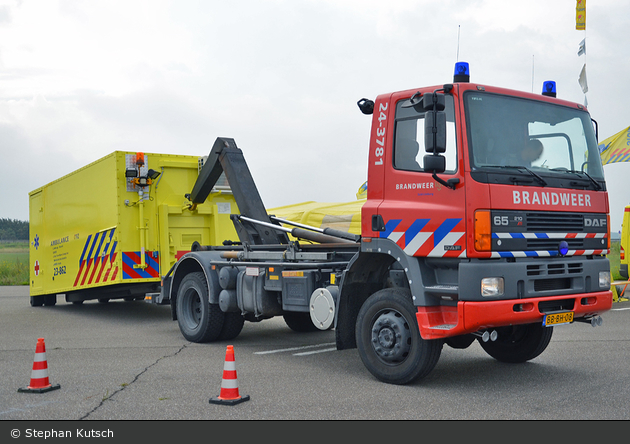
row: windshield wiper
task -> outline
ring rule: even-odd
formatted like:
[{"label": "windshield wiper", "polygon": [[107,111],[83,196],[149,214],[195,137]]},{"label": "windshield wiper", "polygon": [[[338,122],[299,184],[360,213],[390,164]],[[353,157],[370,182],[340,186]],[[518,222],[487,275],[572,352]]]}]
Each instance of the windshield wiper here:
[{"label": "windshield wiper", "polygon": [[520,165],[488,165],[488,167],[498,168],[515,169],[519,169],[519,170],[523,169],[529,173],[532,176],[537,179],[542,186],[547,186],[547,182],[539,175],[530,169],[524,166]]},{"label": "windshield wiper", "polygon": [[580,175],[585,175],[591,183],[592,183],[596,190],[601,190],[602,186],[590,175],[586,172],[584,171],[571,170],[567,171],[569,172]]}]

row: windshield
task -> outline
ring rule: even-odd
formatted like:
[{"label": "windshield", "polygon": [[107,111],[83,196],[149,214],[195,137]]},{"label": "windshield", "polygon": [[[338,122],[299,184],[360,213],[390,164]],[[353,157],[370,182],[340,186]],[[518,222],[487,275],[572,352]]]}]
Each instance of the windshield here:
[{"label": "windshield", "polygon": [[495,171],[500,168],[509,169],[512,175],[521,171],[524,175],[533,174],[548,177],[567,175],[588,177],[603,181],[604,175],[594,130],[590,115],[585,111],[543,102],[481,92],[468,92],[465,97],[470,156],[473,170]]}]

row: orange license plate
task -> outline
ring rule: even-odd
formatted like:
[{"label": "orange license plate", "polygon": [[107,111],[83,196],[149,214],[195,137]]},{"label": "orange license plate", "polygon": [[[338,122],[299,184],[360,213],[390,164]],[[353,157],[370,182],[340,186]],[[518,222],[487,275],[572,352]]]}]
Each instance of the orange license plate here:
[{"label": "orange license plate", "polygon": [[567,324],[573,322],[574,316],[574,312],[563,312],[561,313],[553,313],[545,315],[543,319],[543,326],[552,326],[556,325]]}]

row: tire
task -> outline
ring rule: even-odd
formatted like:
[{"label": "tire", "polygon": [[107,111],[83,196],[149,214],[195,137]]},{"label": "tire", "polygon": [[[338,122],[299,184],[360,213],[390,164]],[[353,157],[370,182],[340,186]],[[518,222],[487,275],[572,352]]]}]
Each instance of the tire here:
[{"label": "tire", "polygon": [[45,296],[31,296],[30,299],[30,306],[34,307],[43,306],[45,302]]},{"label": "tire", "polygon": [[222,329],[218,337],[218,340],[230,340],[235,338],[239,335],[243,328],[245,320],[241,314],[237,312],[228,312],[224,314],[224,320]]},{"label": "tire", "polygon": [[476,337],[471,334],[462,335],[446,338],[444,342],[451,347],[455,349],[465,349],[469,347],[475,341]]},{"label": "tire", "polygon": [[416,315],[416,309],[412,302],[409,290],[397,288],[386,288],[375,293],[366,300],[359,312],[356,325],[356,341],[359,354],[366,368],[378,379],[387,383],[403,385],[425,377],[433,370],[439,359],[443,344],[443,340],[423,340],[420,335]]},{"label": "tire", "polygon": [[220,309],[218,304],[210,304],[206,279],[203,272],[188,273],[182,280],[177,293],[176,309],[178,322],[182,335],[189,341],[197,343],[209,342],[218,339],[223,327],[224,321],[224,314]]},{"label": "tire", "polygon": [[496,341],[492,342],[484,342],[480,340],[479,342],[484,351],[497,360],[501,362],[510,363],[522,363],[533,359],[541,354],[547,347],[551,339],[553,331],[553,327],[546,327],[541,324],[527,324],[507,327],[497,329],[498,336]]},{"label": "tire", "polygon": [[285,313],[283,316],[285,322],[290,329],[296,332],[311,332],[320,331],[313,323],[310,316],[310,313],[303,313],[300,312],[296,313]]}]

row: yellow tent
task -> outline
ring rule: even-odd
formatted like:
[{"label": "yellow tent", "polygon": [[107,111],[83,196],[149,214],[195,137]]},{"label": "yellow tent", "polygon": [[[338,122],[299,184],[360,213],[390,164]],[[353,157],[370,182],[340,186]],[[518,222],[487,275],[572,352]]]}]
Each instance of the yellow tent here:
[{"label": "yellow tent", "polygon": [[319,228],[331,228],[361,235],[361,208],[366,201],[367,183],[364,183],[359,189],[357,193],[357,200],[348,202],[339,203],[307,201],[302,203],[267,209],[268,214],[290,221]]}]

